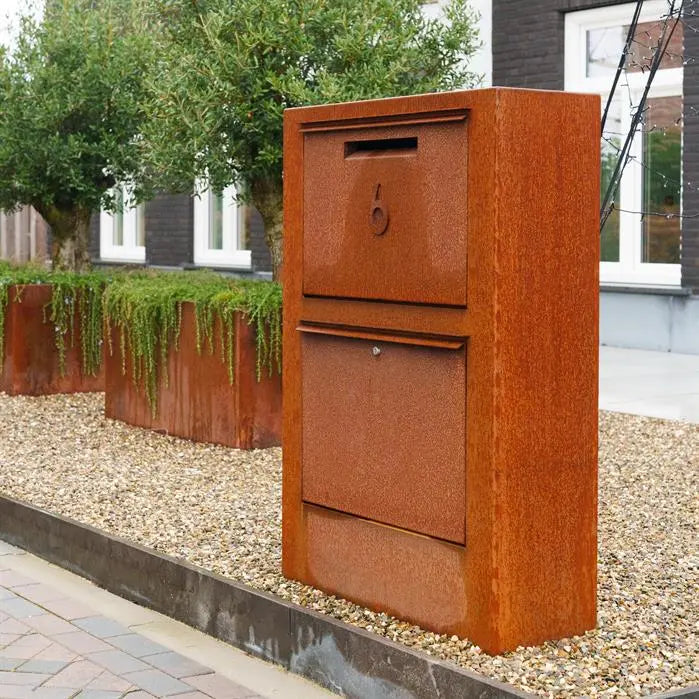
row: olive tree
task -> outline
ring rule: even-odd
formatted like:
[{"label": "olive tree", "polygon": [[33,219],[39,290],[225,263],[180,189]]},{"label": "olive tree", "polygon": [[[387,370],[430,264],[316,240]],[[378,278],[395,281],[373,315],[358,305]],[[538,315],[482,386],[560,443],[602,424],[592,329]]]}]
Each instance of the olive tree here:
[{"label": "olive tree", "polygon": [[476,18],[465,0],[450,0],[441,19],[426,18],[420,0],[182,0],[159,0],[158,6],[164,30],[160,69],[153,74],[151,116],[147,129],[150,154],[170,189],[191,190],[193,181],[204,182],[216,192],[234,183],[240,196],[252,203],[262,215],[276,275],[282,265],[282,121],[284,108],[446,90],[473,85],[479,78],[468,70],[466,59],[478,48]]},{"label": "olive tree", "polygon": [[147,173],[142,165],[145,77],[153,58],[153,43],[146,30],[145,6],[138,0],[49,0],[40,21],[28,15],[21,18],[15,48],[0,53],[0,209],[10,210],[25,205],[33,206],[51,227],[53,265],[77,270],[89,265],[88,246],[90,216],[101,208],[114,211],[123,204],[114,187],[126,185],[134,200],[146,194]]}]

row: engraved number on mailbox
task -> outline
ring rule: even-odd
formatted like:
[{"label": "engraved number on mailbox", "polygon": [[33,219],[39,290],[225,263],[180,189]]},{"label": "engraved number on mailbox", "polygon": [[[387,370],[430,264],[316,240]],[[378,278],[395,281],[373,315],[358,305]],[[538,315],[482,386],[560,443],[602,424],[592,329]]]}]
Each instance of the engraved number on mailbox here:
[{"label": "engraved number on mailbox", "polygon": [[374,194],[374,198],[371,204],[370,216],[369,221],[372,232],[376,235],[383,235],[387,230],[389,222],[389,217],[387,205],[381,198],[381,184],[377,183]]}]

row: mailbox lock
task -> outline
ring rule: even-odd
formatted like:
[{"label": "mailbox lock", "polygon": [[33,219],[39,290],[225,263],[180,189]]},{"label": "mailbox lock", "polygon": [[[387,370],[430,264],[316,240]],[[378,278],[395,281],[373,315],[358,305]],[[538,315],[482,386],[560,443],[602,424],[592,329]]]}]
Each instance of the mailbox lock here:
[{"label": "mailbox lock", "polygon": [[376,185],[374,197],[371,206],[369,220],[370,227],[373,233],[378,236],[382,235],[386,232],[389,222],[388,208],[380,196],[381,192],[381,183]]},{"label": "mailbox lock", "polygon": [[372,355],[375,356],[375,357],[380,355],[381,354],[381,350],[378,346],[374,346],[372,349]]}]

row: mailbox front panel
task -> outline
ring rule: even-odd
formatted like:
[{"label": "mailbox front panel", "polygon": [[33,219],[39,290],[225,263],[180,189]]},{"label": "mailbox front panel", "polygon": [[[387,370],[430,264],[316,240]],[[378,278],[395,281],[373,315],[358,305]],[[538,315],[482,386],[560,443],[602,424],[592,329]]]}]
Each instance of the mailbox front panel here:
[{"label": "mailbox front panel", "polygon": [[467,121],[465,112],[443,121],[396,126],[385,125],[332,131],[310,131],[304,134],[304,182],[303,293],[309,295],[456,306],[466,306],[467,274],[466,234]]},{"label": "mailbox front panel", "polygon": [[304,501],[461,544],[465,542],[465,346],[454,342],[454,348],[302,333],[303,468],[302,483]]}]

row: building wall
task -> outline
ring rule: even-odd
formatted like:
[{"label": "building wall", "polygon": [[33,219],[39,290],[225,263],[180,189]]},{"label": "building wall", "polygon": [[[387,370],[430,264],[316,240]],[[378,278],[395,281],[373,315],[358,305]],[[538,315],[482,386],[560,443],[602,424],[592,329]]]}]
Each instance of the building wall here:
[{"label": "building wall", "polygon": [[[564,89],[564,17],[566,12],[622,4],[629,0],[493,0],[493,26],[492,37],[493,59],[493,85],[504,86],[560,90]],[[685,218],[682,222],[682,239],[681,262],[682,286],[699,293],[699,61],[691,61],[684,67],[684,108],[683,175],[684,179],[683,212],[697,214],[697,218]],[[699,31],[684,31],[685,43],[685,56],[699,57]],[[693,11],[699,10],[699,1],[691,0],[686,5],[686,20],[690,27],[699,28],[699,18],[691,17]]]},{"label": "building wall", "polygon": [[[192,196],[185,194],[160,194],[146,204],[145,218],[146,232],[146,265],[177,267],[190,266],[194,263],[194,204]],[[271,272],[271,259],[264,237],[264,226],[261,215],[252,207],[248,214],[247,221],[249,236],[249,244],[252,254],[252,272]],[[91,222],[90,254],[94,261],[100,261],[100,242],[99,215],[93,215]]]}]

